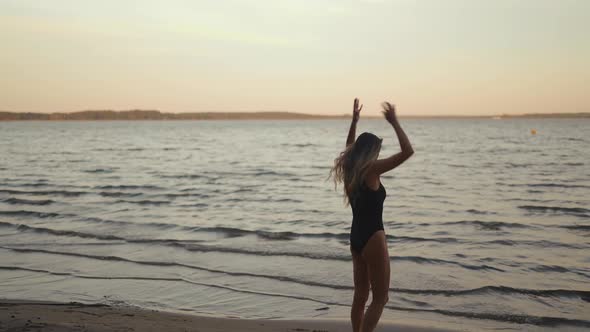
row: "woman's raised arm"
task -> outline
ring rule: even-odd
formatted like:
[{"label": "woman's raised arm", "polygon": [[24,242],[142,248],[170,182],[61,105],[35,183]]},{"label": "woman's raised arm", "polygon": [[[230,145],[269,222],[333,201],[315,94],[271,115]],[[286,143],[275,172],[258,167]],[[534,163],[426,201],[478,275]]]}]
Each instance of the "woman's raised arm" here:
[{"label": "woman's raised arm", "polygon": [[352,121],[350,127],[346,143],[347,148],[350,144],[353,144],[355,140],[356,124],[358,121],[360,116],[360,112],[363,106],[362,103],[359,108],[359,102],[358,98],[354,98]]},{"label": "woman's raised arm", "polygon": [[407,160],[413,155],[414,151],[408,138],[398,121],[394,105],[393,105],[385,101],[382,105],[384,109],[383,113],[386,119],[393,127],[399,142],[401,150],[400,152],[384,159],[380,159],[374,162],[370,171],[373,174],[380,175],[395,168]]}]

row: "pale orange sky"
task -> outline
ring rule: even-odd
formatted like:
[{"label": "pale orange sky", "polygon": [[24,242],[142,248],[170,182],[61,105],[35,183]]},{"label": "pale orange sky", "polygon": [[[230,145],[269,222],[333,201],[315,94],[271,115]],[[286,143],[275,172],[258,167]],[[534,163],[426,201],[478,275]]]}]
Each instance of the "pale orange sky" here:
[{"label": "pale orange sky", "polygon": [[557,0],[381,0],[260,0],[160,1],[0,0],[0,110],[44,112],[73,111],[88,109],[156,109],[167,112],[232,111],[286,111],[326,114],[350,113],[353,97],[359,97],[365,105],[364,113],[376,116],[381,100],[396,102],[400,114],[413,115],[529,113],[536,112],[590,112],[590,1]]}]

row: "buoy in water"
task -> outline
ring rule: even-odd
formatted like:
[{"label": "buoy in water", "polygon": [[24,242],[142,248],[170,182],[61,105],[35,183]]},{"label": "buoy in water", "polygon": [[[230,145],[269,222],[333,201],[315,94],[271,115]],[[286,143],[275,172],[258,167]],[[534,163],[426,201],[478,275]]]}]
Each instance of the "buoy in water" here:
[{"label": "buoy in water", "polygon": [[536,135],[537,131],[535,129],[531,129],[531,133],[532,135]]}]

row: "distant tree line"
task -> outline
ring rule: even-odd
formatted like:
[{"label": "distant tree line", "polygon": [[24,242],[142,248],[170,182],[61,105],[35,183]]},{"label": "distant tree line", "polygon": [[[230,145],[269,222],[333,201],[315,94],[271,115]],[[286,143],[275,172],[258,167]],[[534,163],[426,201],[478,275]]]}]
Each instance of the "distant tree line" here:
[{"label": "distant tree line", "polygon": [[[102,110],[89,110],[69,113],[41,113],[19,112],[0,112],[0,121],[22,121],[26,120],[49,121],[58,121],[71,120],[75,121],[102,120],[244,120],[267,119],[331,119],[348,118],[350,115],[316,115],[300,113],[286,112],[219,112],[165,113],[155,110],[132,110],[124,111]],[[590,112],[584,113],[536,113],[517,115],[504,114],[495,116],[497,118],[590,118]],[[490,118],[493,116],[450,116],[441,115],[437,116],[403,116],[407,118]],[[375,118],[375,116],[368,116],[368,118]]]},{"label": "distant tree line", "polygon": [[0,112],[0,121],[44,120],[51,121],[76,120],[224,120],[241,119],[245,120],[250,119],[313,119],[344,118],[348,115],[336,115],[332,116],[324,115],[315,115],[299,113],[285,112],[210,112],[188,113],[165,113],[155,110],[135,110],[123,111],[101,110],[91,110],[69,113],[56,113]]}]

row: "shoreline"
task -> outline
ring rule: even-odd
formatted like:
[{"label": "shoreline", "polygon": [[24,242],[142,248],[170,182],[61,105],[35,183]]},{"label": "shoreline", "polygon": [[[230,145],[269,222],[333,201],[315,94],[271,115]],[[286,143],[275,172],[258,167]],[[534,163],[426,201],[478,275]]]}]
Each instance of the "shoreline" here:
[{"label": "shoreline", "polygon": [[[279,331],[306,332],[338,332],[351,331],[350,322],[346,319],[300,319],[296,320],[286,319],[248,319],[214,316],[185,314],[128,306],[112,306],[104,304],[85,304],[77,302],[63,303],[59,302],[0,299],[0,330],[15,331],[71,332],[76,331],[101,332],[128,331],[157,331],[178,332],[182,331],[219,332],[239,331],[250,332],[258,331],[263,332]],[[441,332],[453,330],[432,327],[413,322],[396,323],[384,321],[380,323],[377,330],[383,332],[403,331],[414,332]]]}]

